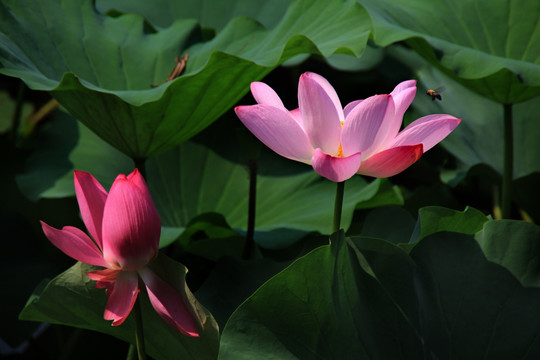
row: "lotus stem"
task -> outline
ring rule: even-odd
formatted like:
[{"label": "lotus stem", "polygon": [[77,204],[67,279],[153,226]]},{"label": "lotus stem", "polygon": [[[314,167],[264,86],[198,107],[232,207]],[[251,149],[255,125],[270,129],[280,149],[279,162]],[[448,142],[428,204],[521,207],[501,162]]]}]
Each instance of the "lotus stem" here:
[{"label": "lotus stem", "polygon": [[502,218],[507,219],[511,217],[512,186],[513,170],[513,133],[512,104],[504,104],[504,163],[502,191]]},{"label": "lotus stem", "polygon": [[146,353],[145,348],[143,328],[142,319],[142,314],[140,302],[140,299],[137,299],[134,305],[134,312],[136,324],[136,345],[138,357],[139,360],[146,360]]},{"label": "lotus stem", "polygon": [[255,222],[256,210],[256,198],[257,176],[257,161],[252,159],[248,160],[249,182],[250,183],[249,188],[248,213],[248,221],[247,226],[246,239],[242,255],[242,259],[246,260],[250,258],[252,255],[255,244],[254,239]]},{"label": "lotus stem", "polygon": [[340,229],[341,225],[341,221],[342,209],[344,193],[344,186],[345,182],[344,181],[342,182],[337,182],[336,195],[335,199],[334,214],[332,232],[333,233],[337,232]]}]

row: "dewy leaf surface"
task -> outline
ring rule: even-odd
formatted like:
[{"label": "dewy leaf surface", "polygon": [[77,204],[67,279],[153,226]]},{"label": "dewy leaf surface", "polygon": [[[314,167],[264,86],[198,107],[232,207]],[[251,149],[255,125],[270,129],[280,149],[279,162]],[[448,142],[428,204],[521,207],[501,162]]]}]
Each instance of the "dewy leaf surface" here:
[{"label": "dewy leaf surface", "polygon": [[[251,18],[235,18],[211,41],[201,44],[199,27],[195,19],[178,19],[168,27],[156,33],[145,33],[142,16],[127,14],[114,19],[101,14],[94,9],[90,0],[22,0],[2,2],[0,6],[0,72],[23,79],[33,89],[50,91],[69,112],[102,138],[132,158],[146,158],[163,152],[188,139],[206,127],[232,106],[248,91],[250,82],[260,79],[283,61],[302,53],[317,53],[328,56],[335,52],[343,52],[360,55],[365,47],[369,33],[369,19],[365,11],[354,1],[297,1],[290,6],[282,20],[270,31]],[[183,76],[163,84],[175,63],[175,56],[189,53],[189,58]],[[151,84],[163,85],[151,89]]]},{"label": "dewy leaf surface", "polygon": [[415,0],[385,0],[379,1],[359,0],[369,12],[374,25],[374,38],[377,44],[383,46],[403,40],[431,63],[469,88],[492,100],[502,103],[517,103],[540,95],[540,25],[540,2],[527,0],[479,0],[475,1]]}]

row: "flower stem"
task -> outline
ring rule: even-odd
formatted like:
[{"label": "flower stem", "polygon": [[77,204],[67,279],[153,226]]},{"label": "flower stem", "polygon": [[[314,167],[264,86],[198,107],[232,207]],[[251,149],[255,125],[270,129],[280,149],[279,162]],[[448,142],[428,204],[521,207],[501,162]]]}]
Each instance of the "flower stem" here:
[{"label": "flower stem", "polygon": [[134,312],[136,324],[136,343],[138,358],[140,360],[146,360],[146,355],[144,339],[142,319],[142,313],[141,308],[140,301],[141,300],[137,299],[134,305]]},{"label": "flower stem", "polygon": [[504,168],[502,190],[502,218],[507,219],[511,217],[512,186],[513,168],[513,129],[512,108],[512,104],[505,104],[504,107]]},{"label": "flower stem", "polygon": [[133,159],[135,166],[139,171],[145,180],[146,181],[148,181],[146,177],[146,165],[145,167],[146,158],[133,158]]},{"label": "flower stem", "polygon": [[345,182],[344,181],[342,182],[338,182],[337,184],[335,201],[333,222],[332,233],[334,233],[340,229],[341,223],[342,207],[343,203],[344,191],[344,186]]},{"label": "flower stem", "polygon": [[256,198],[257,176],[257,160],[248,160],[249,180],[250,185],[249,188],[248,213],[248,220],[247,225],[246,240],[243,251],[242,259],[247,260],[250,258],[253,252],[255,244],[254,241],[255,219],[256,211]]}]

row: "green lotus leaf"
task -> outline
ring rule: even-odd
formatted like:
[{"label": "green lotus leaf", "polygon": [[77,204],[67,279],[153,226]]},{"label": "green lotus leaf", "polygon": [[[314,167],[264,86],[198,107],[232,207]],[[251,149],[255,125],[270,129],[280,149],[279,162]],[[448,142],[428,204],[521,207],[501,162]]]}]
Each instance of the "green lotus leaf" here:
[{"label": "green lotus leaf", "polygon": [[516,1],[510,0],[447,1],[441,0],[386,0],[380,1],[358,0],[369,12],[373,22],[375,43],[383,47],[395,42],[404,41],[432,64],[468,88],[496,102],[507,104],[521,102],[540,95],[540,42],[535,40],[540,37],[540,2],[525,0]]},{"label": "green lotus leaf", "polygon": [[[135,320],[131,314],[121,326],[111,326],[110,322],[103,319],[103,313],[107,299],[104,289],[97,289],[94,282],[84,274],[97,268],[79,262],[49,282],[45,287],[41,286],[37,288],[30,298],[22,312],[19,318],[26,320],[47,322],[94,330],[111,335],[131,343],[135,343]],[[187,270],[184,266],[161,254],[151,265],[152,270],[178,291],[191,305],[200,316],[202,326],[199,338],[192,338],[181,334],[170,326],[155,312],[145,292],[141,292],[139,298],[142,308],[145,341],[148,354],[157,359],[175,359],[179,357],[186,359],[216,359],[219,336],[218,326],[212,316],[193,296],[185,284],[185,277]]]},{"label": "green lotus leaf", "polygon": [[[336,52],[360,55],[365,47],[369,33],[369,20],[365,11],[354,1],[297,1],[290,6],[281,21],[270,31],[251,18],[235,18],[211,41],[202,44],[200,28],[194,19],[178,19],[167,28],[154,33],[147,29],[141,15],[127,14],[113,18],[98,13],[90,0],[17,0],[0,3],[0,72],[23,79],[32,89],[49,91],[72,114],[100,137],[133,159],[142,159],[165,152],[201,131],[236,103],[248,90],[250,81],[259,80],[282,62],[300,53],[316,53],[328,56]],[[185,70],[179,78],[166,82],[167,76],[175,66],[175,57],[190,54]],[[161,85],[152,89],[152,84]]]}]

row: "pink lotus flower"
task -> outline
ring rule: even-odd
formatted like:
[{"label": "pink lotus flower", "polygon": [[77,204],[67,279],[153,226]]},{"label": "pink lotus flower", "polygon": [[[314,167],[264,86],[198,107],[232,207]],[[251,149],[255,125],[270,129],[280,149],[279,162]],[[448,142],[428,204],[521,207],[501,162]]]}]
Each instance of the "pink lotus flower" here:
[{"label": "pink lotus flower", "polygon": [[388,95],[376,95],[363,100],[352,101],[343,109],[337,94],[328,81],[321,76],[314,73],[306,72],[300,76],[298,92],[299,108],[291,111],[286,109],[278,95],[267,85],[261,82],[252,82],[251,91],[258,104],[249,106],[239,106],[235,108],[236,114],[247,128],[262,142],[281,156],[312,165],[316,172],[332,181],[339,182],[346,180],[356,174],[378,177],[389,177],[400,173],[419,159],[421,155],[442,140],[459,124],[461,120],[446,114],[429,115],[416,120],[399,133],[403,115],[413,100],[416,92],[416,80],[403,81]]},{"label": "pink lotus flower", "polygon": [[112,326],[117,326],[123,323],[133,308],[139,292],[139,276],[145,285],[152,305],[158,314],[171,326],[186,335],[198,337],[198,330],[194,319],[179,293],[145,266],[157,256],[161,227],[160,219],[142,175],[135,169],[129,176],[118,175],[108,194],[95,178],[88,172],[74,171],[74,179],[76,194],[83,220],[93,240],[85,233],[76,227],[66,226],[61,231],[41,222],[44,233],[53,244],[67,255],[79,261],[93,265],[106,267],[106,269],[86,273],[88,277],[97,281],[96,288],[105,288],[109,297],[104,314],[105,320],[113,320]]}]

